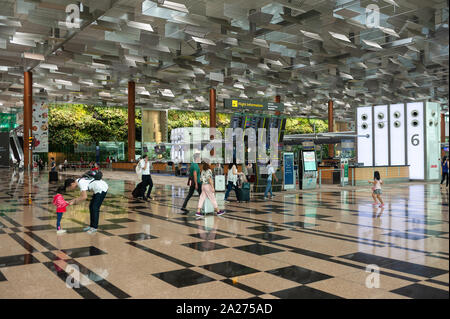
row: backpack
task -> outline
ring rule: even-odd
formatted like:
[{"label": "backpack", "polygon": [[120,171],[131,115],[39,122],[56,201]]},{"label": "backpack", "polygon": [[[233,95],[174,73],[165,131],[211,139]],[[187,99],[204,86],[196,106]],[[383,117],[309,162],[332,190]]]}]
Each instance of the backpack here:
[{"label": "backpack", "polygon": [[95,180],[101,180],[103,175],[101,171],[97,170],[98,171],[89,171],[82,175],[84,176],[81,177],[86,177],[91,179],[92,177]]}]

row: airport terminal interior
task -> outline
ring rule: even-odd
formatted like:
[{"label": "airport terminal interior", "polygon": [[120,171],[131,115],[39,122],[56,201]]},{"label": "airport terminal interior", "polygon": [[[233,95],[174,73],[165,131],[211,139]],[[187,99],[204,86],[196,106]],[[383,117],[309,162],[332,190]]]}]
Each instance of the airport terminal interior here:
[{"label": "airport terminal interior", "polygon": [[0,0],[0,245],[0,299],[405,299],[449,299],[449,218],[448,214],[449,122],[448,97],[449,73],[449,1],[443,0],[53,0]]}]

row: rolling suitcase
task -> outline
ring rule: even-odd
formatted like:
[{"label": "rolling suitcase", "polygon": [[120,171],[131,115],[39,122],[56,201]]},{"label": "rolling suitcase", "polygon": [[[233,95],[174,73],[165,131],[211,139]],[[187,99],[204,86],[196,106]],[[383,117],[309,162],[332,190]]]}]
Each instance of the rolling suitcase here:
[{"label": "rolling suitcase", "polygon": [[50,171],[49,174],[49,182],[58,181],[58,172],[56,171]]},{"label": "rolling suitcase", "polygon": [[225,176],[223,175],[217,175],[214,177],[215,187],[215,191],[218,192],[224,192],[226,189]]},{"label": "rolling suitcase", "polygon": [[250,183],[243,183],[241,188],[238,188],[239,198],[237,199],[241,202],[249,202],[250,200]]},{"label": "rolling suitcase", "polygon": [[139,182],[136,187],[132,192],[133,199],[134,198],[143,198],[145,196],[145,192],[146,188],[144,182]]}]

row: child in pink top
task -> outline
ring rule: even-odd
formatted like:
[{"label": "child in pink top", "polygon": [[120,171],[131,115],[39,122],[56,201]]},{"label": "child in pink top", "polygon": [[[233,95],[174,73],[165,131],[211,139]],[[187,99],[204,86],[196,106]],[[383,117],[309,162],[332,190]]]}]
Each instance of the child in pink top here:
[{"label": "child in pink top", "polygon": [[66,191],[66,187],[73,183],[75,181],[68,178],[65,182],[64,186],[62,186],[57,189],[57,193],[54,197],[53,199],[53,203],[56,207],[57,219],[57,234],[61,234],[66,232],[66,230],[63,230],[60,225],[63,213],[66,212],[66,207],[70,205],[69,203],[65,201],[63,195]]}]

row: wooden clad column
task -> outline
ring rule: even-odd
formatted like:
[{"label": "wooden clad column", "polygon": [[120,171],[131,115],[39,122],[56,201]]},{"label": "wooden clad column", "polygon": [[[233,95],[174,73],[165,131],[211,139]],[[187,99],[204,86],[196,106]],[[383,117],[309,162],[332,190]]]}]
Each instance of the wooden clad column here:
[{"label": "wooden clad column", "polygon": [[135,131],[136,133],[135,126],[135,82],[131,81],[128,84],[128,161],[131,162],[135,160],[135,144],[136,136]]},{"label": "wooden clad column", "polygon": [[[275,103],[281,103],[281,97],[280,95],[276,95],[275,98]],[[281,113],[280,111],[277,111],[276,110],[275,115],[279,116]]]},{"label": "wooden clad column", "polygon": [[[214,88],[210,88],[209,96],[210,108],[210,140],[214,139],[214,132],[213,128],[216,128],[216,91]],[[214,154],[214,149],[213,149],[209,152],[212,157]]]},{"label": "wooden clad column", "polygon": [[32,135],[32,106],[33,102],[32,95],[32,73],[29,71],[24,72],[24,110],[23,133],[23,140],[24,162],[24,168],[31,168],[32,161],[29,159],[33,157],[32,156],[32,151],[29,146],[29,139]]},{"label": "wooden clad column", "polygon": [[[445,127],[446,129],[445,122],[445,114],[443,113],[441,113],[441,135],[441,143],[446,143],[445,142],[446,140],[446,136]],[[441,159],[445,156],[445,152],[441,144]]]},{"label": "wooden clad column", "polygon": [[[333,132],[334,131],[333,120],[333,102],[334,101],[330,100],[328,102],[328,130],[329,132]],[[334,146],[333,144],[329,144],[328,147],[328,154],[330,158],[333,158],[334,156]]]}]

